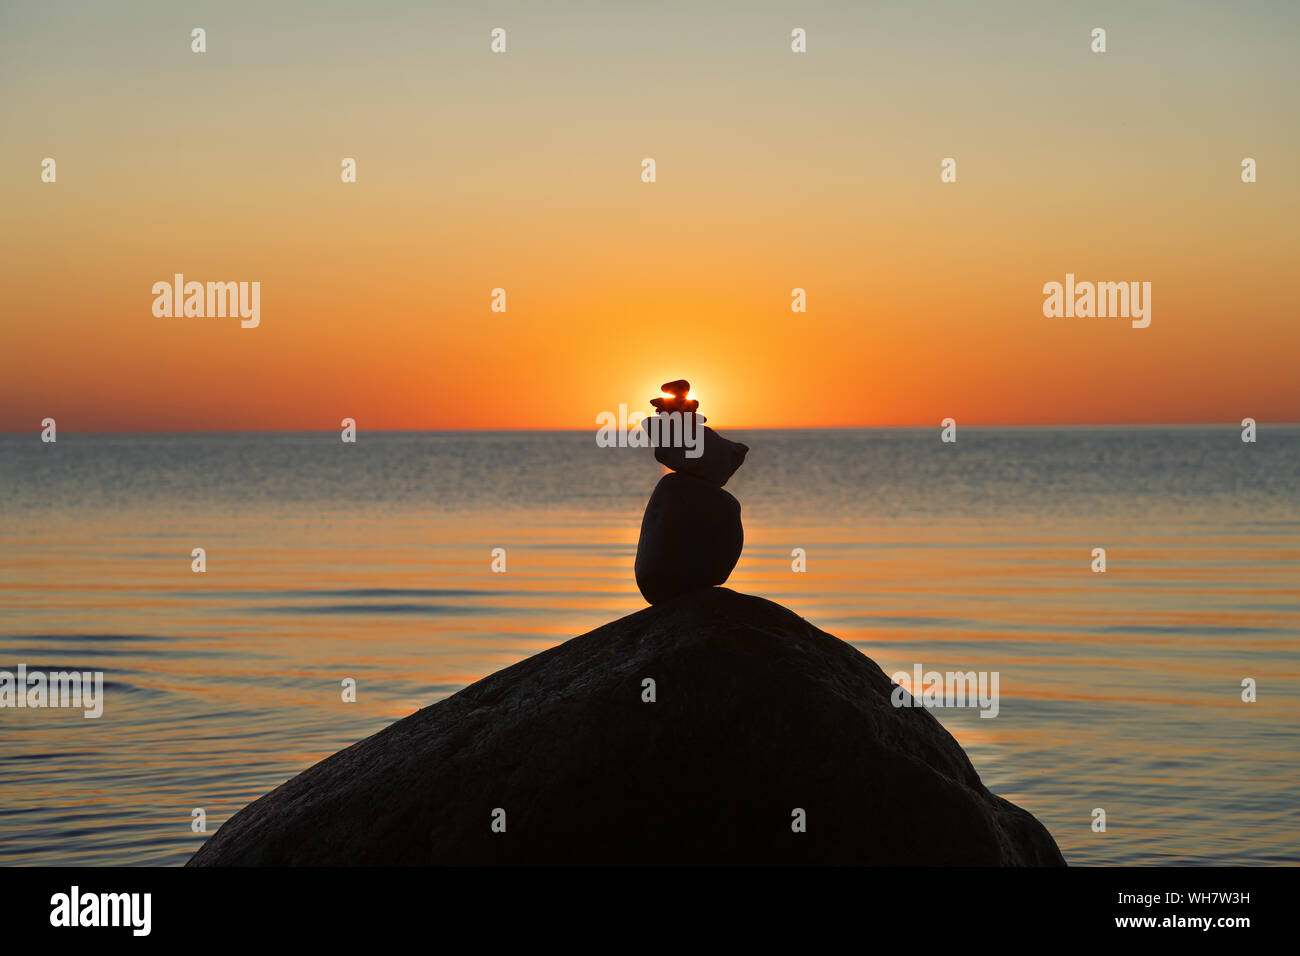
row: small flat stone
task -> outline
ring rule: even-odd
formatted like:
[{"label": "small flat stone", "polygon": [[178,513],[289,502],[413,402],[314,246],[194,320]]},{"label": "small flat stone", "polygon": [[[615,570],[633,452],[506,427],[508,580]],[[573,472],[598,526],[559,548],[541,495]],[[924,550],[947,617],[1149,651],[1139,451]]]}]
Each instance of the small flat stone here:
[{"label": "small flat stone", "polygon": [[[660,415],[671,414],[666,412],[661,411],[644,417],[639,420],[640,427],[649,430],[656,427],[653,423]],[[683,423],[690,427],[694,427],[686,421],[686,415],[693,415],[695,420],[702,425],[707,421],[706,416],[697,412],[682,413]]]},{"label": "small flat stone", "polygon": [[650,400],[650,405],[663,412],[674,412],[693,413],[699,408],[699,400],[688,400],[678,395],[670,398],[658,397]]}]

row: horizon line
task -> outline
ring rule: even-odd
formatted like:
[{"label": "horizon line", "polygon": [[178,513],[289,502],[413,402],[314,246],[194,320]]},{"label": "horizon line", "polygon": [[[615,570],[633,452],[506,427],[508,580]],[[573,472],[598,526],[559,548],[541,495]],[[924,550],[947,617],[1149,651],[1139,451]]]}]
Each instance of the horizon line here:
[{"label": "horizon line", "polygon": [[[958,428],[985,429],[1048,429],[1063,428],[1078,429],[1203,428],[1218,427],[1239,429],[1243,425],[1238,421],[1165,422],[1066,422],[1032,423],[958,422]],[[137,435],[192,435],[287,434],[337,434],[341,427],[315,428],[277,427],[255,428],[139,429],[92,429],[67,431],[65,426],[61,431],[76,435],[132,436]],[[358,431],[392,434],[447,433],[458,434],[497,433],[579,433],[598,430],[596,425],[584,428],[566,427],[487,427],[477,428],[405,427],[358,427]],[[932,424],[761,426],[727,425],[726,431],[780,431],[919,430],[945,427],[940,423]],[[0,438],[39,435],[42,429],[38,426],[26,431],[0,431]],[[1260,421],[1255,419],[1256,424],[1288,427],[1300,425],[1300,421]]]}]

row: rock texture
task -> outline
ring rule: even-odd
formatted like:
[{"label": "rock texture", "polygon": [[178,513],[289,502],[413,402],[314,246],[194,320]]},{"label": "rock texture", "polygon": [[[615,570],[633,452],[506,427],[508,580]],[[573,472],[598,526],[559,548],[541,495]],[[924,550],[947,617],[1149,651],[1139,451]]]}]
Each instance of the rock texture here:
[{"label": "rock texture", "polygon": [[[924,709],[892,707],[889,678],[863,654],[774,603],[719,588],[697,591],[638,612],[504,669],[322,761],[234,815],[196,854],[189,865],[512,864],[658,863],[679,864],[1063,865],[1053,838],[1032,815],[987,791],[954,738]],[[793,809],[807,812],[807,832],[791,832]],[[506,833],[491,831],[492,813],[499,807],[506,812]],[[643,702],[645,679],[655,681],[655,703]]]},{"label": "rock texture", "polygon": [[687,592],[724,583],[737,563],[743,547],[743,530],[740,504],[732,495],[715,485],[687,474],[670,473],[659,480],[644,513],[634,568],[638,587],[648,603],[654,604]]}]

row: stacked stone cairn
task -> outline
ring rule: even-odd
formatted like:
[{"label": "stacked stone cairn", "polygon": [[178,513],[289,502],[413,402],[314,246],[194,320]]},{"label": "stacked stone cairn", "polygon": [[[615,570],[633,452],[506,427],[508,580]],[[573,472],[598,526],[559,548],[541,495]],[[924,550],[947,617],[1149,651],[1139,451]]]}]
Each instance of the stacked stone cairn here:
[{"label": "stacked stone cairn", "polygon": [[655,487],[644,513],[635,563],[635,575],[639,589],[649,604],[658,604],[685,593],[723,584],[734,568],[744,545],[740,503],[723,487],[741,465],[749,449],[746,445],[728,440],[703,424],[707,420],[698,413],[698,401],[688,398],[690,382],[679,380],[662,385],[663,396],[650,400],[658,412],[640,423],[650,432],[656,460],[670,470]]}]

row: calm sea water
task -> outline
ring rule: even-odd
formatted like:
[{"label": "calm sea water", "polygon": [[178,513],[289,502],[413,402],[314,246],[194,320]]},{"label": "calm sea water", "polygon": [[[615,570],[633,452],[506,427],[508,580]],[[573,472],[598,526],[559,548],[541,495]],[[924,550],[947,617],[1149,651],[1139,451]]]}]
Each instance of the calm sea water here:
[{"label": "calm sea water", "polygon": [[[177,436],[0,437],[0,669],[103,670],[108,687],[102,719],[54,709],[0,711],[0,862],[14,864],[182,864],[206,836],[191,831],[191,810],[204,808],[210,833],[239,808],[314,762],[491,672],[643,606],[632,575],[641,511],[661,471],[645,449],[597,449],[591,433],[365,433],[348,446],[335,433]],[[729,586],[778,601],[869,654],[886,670],[998,670],[1000,715],[981,720],[975,710],[936,710],[992,789],[1031,810],[1051,831],[1072,864],[1300,863],[1300,491],[1300,428],[1265,426],[1254,446],[1225,428],[962,429],[957,445],[940,444],[937,429],[736,432],[752,453],[729,487],[744,505],[747,547]],[[1108,572],[1091,573],[1092,548],[1107,549]],[[491,573],[491,550],[506,548],[507,573]],[[359,701],[342,703],[340,681],[355,678]],[[190,571],[194,547],[207,549],[207,573]],[[1242,679],[1258,681],[1258,702],[1241,702]],[[807,550],[807,573],[791,571],[792,548]],[[1095,807],[1107,811],[1107,833],[1090,830]]]}]

